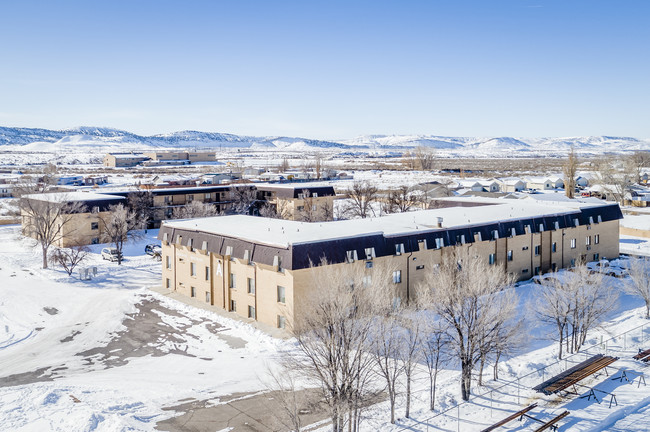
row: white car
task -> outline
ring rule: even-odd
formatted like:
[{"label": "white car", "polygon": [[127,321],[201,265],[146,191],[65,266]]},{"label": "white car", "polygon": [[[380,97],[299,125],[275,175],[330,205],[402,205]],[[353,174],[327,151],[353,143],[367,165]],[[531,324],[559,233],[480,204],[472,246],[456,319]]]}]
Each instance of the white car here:
[{"label": "white car", "polygon": [[103,248],[101,252],[101,255],[104,260],[114,261],[118,261],[118,258],[122,258],[122,254],[115,248]]}]

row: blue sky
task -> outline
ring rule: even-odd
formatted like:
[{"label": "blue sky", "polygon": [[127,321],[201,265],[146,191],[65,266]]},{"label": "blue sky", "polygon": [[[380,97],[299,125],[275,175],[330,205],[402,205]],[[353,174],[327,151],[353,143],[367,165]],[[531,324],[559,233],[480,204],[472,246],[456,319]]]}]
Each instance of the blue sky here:
[{"label": "blue sky", "polygon": [[0,125],[61,129],[82,125],[115,127],[146,135],[187,129],[257,135],[283,135],[330,139],[347,138],[362,134],[429,134],[463,136],[547,136],[612,135],[650,138],[650,1],[565,0],[395,1],[141,1],[0,1]]}]

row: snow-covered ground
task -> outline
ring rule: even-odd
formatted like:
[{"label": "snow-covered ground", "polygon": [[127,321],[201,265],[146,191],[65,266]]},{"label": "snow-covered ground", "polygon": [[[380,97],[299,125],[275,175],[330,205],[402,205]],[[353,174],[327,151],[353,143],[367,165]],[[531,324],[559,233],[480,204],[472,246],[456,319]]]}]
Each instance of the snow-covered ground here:
[{"label": "snow-covered ground", "polygon": [[[180,303],[146,288],[160,285],[160,263],[143,254],[144,244],[154,242],[158,231],[149,231],[142,241],[126,246],[123,266],[101,260],[98,253],[103,245],[95,245],[85,267],[97,267],[97,274],[90,282],[66,275],[60,268],[40,270],[40,251],[33,240],[21,238],[18,226],[0,226],[0,431],[153,431],[159,421],[177,414],[166,409],[190,400],[205,401],[215,406],[223,396],[265,391],[265,371],[276,363],[283,350],[294,348],[291,340],[275,339],[236,319]],[[529,336],[516,356],[501,363],[499,382],[490,380],[492,370],[486,370],[486,386],[475,386],[472,401],[459,405],[458,367],[449,364],[439,378],[436,413],[428,410],[427,380],[423,371],[416,377],[411,419],[400,418],[397,425],[389,425],[387,402],[368,408],[362,430],[413,431],[444,430],[478,431],[534,402],[540,405],[533,413],[539,419],[549,419],[565,409],[571,412],[559,430],[584,431],[649,431],[650,391],[630,372],[631,384],[612,380],[623,369],[644,373],[648,366],[630,359],[641,348],[650,348],[650,322],[642,318],[643,302],[622,292],[623,280],[609,277],[608,281],[620,295],[617,306],[603,326],[589,335],[588,350],[560,362],[556,361],[556,343],[548,339],[553,329],[538,323],[533,312],[539,285],[528,281],[517,288]],[[609,370],[610,376],[601,375],[586,380],[585,384],[615,394],[618,404],[609,408],[609,396],[599,403],[592,399],[545,397],[531,388],[592,354],[606,352],[621,358]],[[515,422],[502,430],[533,430],[532,420]],[[398,398],[398,416],[403,414],[404,398]],[[611,262],[613,266],[625,266],[625,260]]]},{"label": "snow-covered ground", "polygon": [[[280,342],[242,323],[182,304],[150,291],[145,287],[160,284],[160,263],[142,253],[144,244],[156,237],[158,231],[149,231],[148,238],[125,249],[123,266],[103,261],[96,252],[83,266],[97,266],[98,275],[89,282],[70,277],[58,269],[38,270],[39,252],[32,240],[20,238],[18,226],[0,226],[0,431],[89,431],[153,430],[155,422],[175,414],[161,409],[191,398],[203,400],[240,392],[256,391],[265,388],[257,375],[277,352]],[[146,328],[132,328],[135,313],[148,315],[136,322],[148,324]],[[139,345],[141,341],[151,339],[147,345]],[[95,245],[93,251],[98,252],[102,245]],[[139,331],[149,332],[144,337]]]}]

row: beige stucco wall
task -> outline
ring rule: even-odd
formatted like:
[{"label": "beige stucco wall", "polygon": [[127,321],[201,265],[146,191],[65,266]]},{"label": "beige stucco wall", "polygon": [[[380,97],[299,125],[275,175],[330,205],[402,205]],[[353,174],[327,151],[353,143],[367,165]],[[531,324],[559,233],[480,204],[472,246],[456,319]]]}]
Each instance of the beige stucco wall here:
[{"label": "beige stucco wall", "polygon": [[[62,247],[66,247],[82,245],[87,245],[101,242],[104,232],[104,228],[102,220],[109,217],[110,213],[109,211],[94,213],[89,212],[70,215],[71,220],[62,226],[60,238],[55,244],[55,246]],[[21,220],[24,235],[34,238],[34,234],[29,229],[29,217],[23,210]],[[97,223],[97,229],[92,229],[93,223]]]},{"label": "beige stucco wall", "polygon": [[[306,297],[319,273],[325,271],[324,267],[296,270],[283,270],[270,266],[198,251],[190,252],[186,246],[171,244],[163,244],[163,287],[170,279],[170,289],[189,296],[191,286],[197,287],[197,297],[205,302],[205,292],[210,292],[213,305],[229,310],[231,299],[236,301],[236,314],[248,318],[248,306],[255,307],[257,320],[271,326],[277,327],[278,315],[285,316],[288,325],[295,315],[301,312],[296,309],[297,299]],[[401,282],[396,285],[397,293],[403,298],[415,296],[416,286],[431,269],[431,265],[439,263],[457,247],[463,248],[487,261],[490,254],[495,254],[495,265],[502,265],[519,280],[527,279],[533,276],[537,266],[542,274],[556,268],[569,267],[573,259],[578,260],[584,255],[587,261],[593,261],[595,253],[601,258],[614,258],[618,256],[619,221],[612,221],[595,224],[539,233],[519,235],[515,237],[478,241],[460,246],[444,247],[440,249],[425,249],[422,242],[418,252],[372,258],[374,268],[382,266],[390,270],[387,276],[392,278],[392,271],[401,270]],[[277,302],[277,285],[284,286],[286,302],[282,305]],[[247,278],[255,279],[256,294],[247,293]],[[190,262],[197,263],[197,276],[190,276]],[[236,282],[234,289],[228,286],[230,273],[235,274]],[[205,280],[205,266],[210,266],[210,280]],[[171,269],[166,268],[166,256],[170,256]],[[512,260],[508,262],[507,253],[512,250]],[[576,247],[571,249],[571,241],[576,238]],[[535,246],[540,246],[539,254],[535,255]],[[591,246],[586,244],[587,237],[591,237]],[[595,244],[595,235],[599,235],[599,244]],[[556,243],[556,251],[552,252],[552,243]],[[333,267],[350,265],[341,263]],[[368,269],[370,275],[374,270]]]}]

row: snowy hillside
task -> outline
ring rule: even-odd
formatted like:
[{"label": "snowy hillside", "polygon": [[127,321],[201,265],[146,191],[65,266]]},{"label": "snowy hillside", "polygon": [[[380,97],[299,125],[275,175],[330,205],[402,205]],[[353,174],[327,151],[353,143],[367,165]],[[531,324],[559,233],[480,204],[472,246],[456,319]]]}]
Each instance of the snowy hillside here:
[{"label": "snowy hillside", "polygon": [[404,150],[421,146],[434,148],[444,153],[464,155],[516,155],[527,156],[564,154],[573,145],[578,152],[595,154],[609,152],[623,152],[650,148],[650,140],[627,137],[592,136],[588,137],[538,138],[488,137],[449,137],[430,135],[365,135],[346,140],[330,141],[293,137],[272,136],[268,137],[243,136],[234,134],[192,131],[184,131],[148,136],[143,136],[116,129],[91,127],[82,127],[60,130],[0,127],[0,151],[41,152],[97,152],[141,150],[162,148],[233,149],[300,151],[341,151],[358,150],[387,151]]}]

